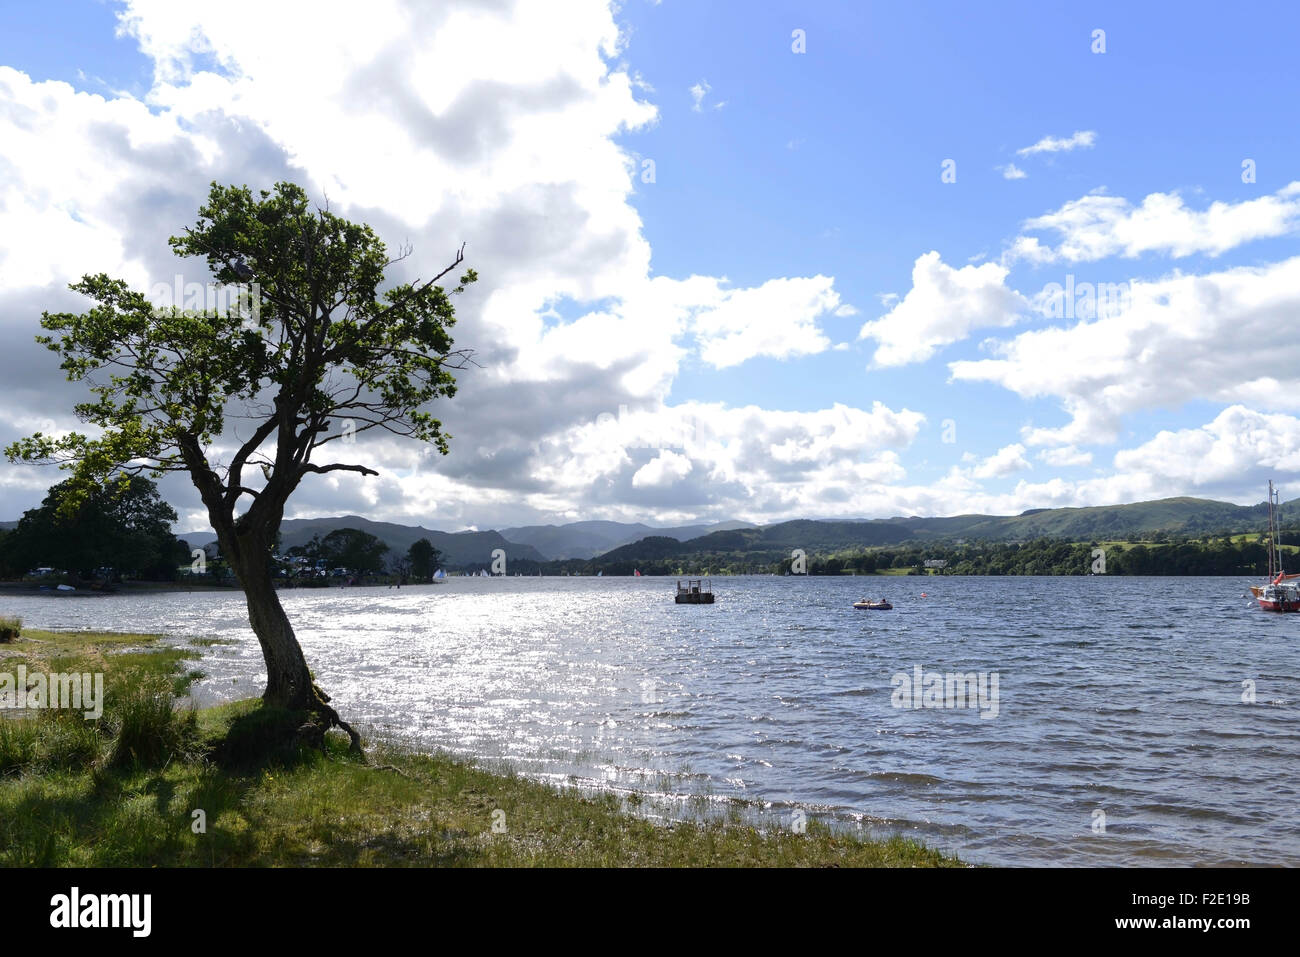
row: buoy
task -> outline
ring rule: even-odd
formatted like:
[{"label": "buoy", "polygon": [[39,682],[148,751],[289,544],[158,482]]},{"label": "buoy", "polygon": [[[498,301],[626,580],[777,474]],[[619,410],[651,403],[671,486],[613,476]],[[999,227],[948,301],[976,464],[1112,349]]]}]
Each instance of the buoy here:
[{"label": "buoy", "polygon": [[927,597],[925,592],[921,593],[921,597],[923,598]]}]

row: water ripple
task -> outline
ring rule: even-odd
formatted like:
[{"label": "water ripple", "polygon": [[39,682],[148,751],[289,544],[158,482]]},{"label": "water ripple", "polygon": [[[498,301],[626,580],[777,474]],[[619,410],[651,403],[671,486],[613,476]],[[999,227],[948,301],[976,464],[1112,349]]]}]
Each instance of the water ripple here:
[{"label": "water ripple", "polygon": [[[419,744],[513,766],[535,778],[583,787],[651,791],[660,802],[650,815],[691,813],[739,799],[777,823],[799,808],[839,827],[914,836],[977,862],[1047,865],[1183,864],[1187,865],[1300,864],[1295,703],[1300,701],[1300,616],[1267,616],[1240,599],[1241,579],[1021,578],[871,579],[867,589],[891,597],[893,613],[854,612],[864,584],[848,579],[739,578],[715,580],[720,600],[714,606],[675,606],[669,581],[648,579],[453,579],[440,586],[282,592],[317,677],[347,716]],[[6,595],[4,608],[37,627],[167,631],[179,640],[210,635],[233,643],[202,648],[206,677],[195,693],[204,702],[256,695],[264,679],[260,653],[237,594],[170,593],[77,600]],[[915,667],[946,674],[998,673],[997,717],[982,717],[981,708],[894,707],[896,675],[913,676]]]}]

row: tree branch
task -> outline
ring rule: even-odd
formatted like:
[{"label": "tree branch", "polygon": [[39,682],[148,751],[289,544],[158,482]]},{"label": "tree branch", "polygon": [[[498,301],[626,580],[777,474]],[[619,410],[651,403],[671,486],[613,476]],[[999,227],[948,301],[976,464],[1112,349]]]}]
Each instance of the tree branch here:
[{"label": "tree branch", "polygon": [[365,475],[378,476],[379,472],[364,466],[358,465],[336,464],[322,466],[306,463],[299,466],[300,472],[322,474],[333,471],[352,471]]}]

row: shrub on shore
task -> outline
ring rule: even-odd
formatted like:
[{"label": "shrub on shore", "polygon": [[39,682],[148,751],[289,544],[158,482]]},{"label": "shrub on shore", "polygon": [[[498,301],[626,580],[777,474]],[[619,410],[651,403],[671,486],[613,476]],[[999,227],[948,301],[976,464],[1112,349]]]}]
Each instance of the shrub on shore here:
[{"label": "shrub on shore", "polygon": [[139,682],[127,687],[107,713],[113,741],[107,762],[111,766],[157,767],[174,758],[184,758],[195,752],[197,735],[197,717],[194,711],[179,712],[175,705],[172,682],[160,676],[150,676]]},{"label": "shrub on shore", "polygon": [[8,643],[17,640],[21,635],[21,631],[23,622],[21,618],[13,616],[0,616],[0,643]]}]

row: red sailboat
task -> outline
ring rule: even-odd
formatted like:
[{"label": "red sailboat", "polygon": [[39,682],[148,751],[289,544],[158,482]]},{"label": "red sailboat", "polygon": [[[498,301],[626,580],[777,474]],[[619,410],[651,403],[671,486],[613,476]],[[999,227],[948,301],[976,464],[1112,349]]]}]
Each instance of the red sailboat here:
[{"label": "red sailboat", "polygon": [[1269,577],[1267,584],[1250,587],[1262,610],[1277,612],[1300,612],[1300,585],[1293,580],[1300,577],[1300,573],[1288,574],[1284,572],[1280,547],[1280,495],[1269,481],[1268,542]]}]

